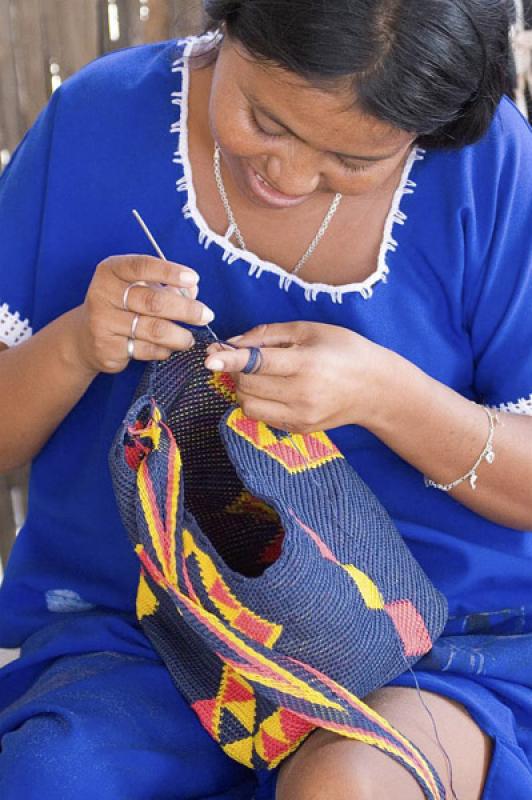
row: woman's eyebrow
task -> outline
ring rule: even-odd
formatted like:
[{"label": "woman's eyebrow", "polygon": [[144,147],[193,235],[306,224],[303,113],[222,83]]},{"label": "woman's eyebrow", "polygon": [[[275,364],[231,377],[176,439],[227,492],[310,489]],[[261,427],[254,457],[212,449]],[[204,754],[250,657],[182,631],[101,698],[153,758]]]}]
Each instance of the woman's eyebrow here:
[{"label": "woman's eyebrow", "polygon": [[[288,126],[280,120],[270,111],[266,108],[252,95],[247,98],[256,109],[270,120],[281,127],[291,135],[303,142],[306,143],[303,139]],[[342,153],[341,152],[329,151],[334,155],[342,159],[372,162],[376,162],[390,158],[397,154],[398,149],[390,153],[382,154],[375,156],[366,156]]]}]

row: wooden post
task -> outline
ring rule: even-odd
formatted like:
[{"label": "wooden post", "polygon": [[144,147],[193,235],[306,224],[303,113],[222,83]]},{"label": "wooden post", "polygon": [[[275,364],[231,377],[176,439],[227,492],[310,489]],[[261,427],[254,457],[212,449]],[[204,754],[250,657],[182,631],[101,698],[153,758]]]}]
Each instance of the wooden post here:
[{"label": "wooden post", "polygon": [[201,31],[203,16],[203,0],[0,0],[0,172],[2,168],[2,151],[12,151],[20,139],[47,101],[53,89],[88,62],[106,52],[132,45],[180,37]]},{"label": "wooden post", "polygon": [[54,87],[53,77],[58,78],[62,81],[77,71],[83,66],[100,55],[100,39],[98,5],[98,0],[83,0],[83,2],[72,2],[72,0],[43,0],[41,4],[41,20],[45,49],[45,67],[50,92]]},{"label": "wooden post", "polygon": [[146,42],[154,42],[168,39],[176,36],[175,29],[175,16],[174,9],[175,3],[170,0],[151,0],[146,4],[147,10],[147,15],[143,25],[143,40]]},{"label": "wooden post", "polygon": [[177,0],[172,4],[175,9],[175,14],[174,18],[176,31],[175,35],[182,36],[200,32],[204,18],[203,11],[203,4],[197,0]]},{"label": "wooden post", "polygon": [[[10,11],[10,0],[0,0],[0,151],[4,152],[4,157],[7,161],[7,153],[13,149],[23,133],[23,127],[21,123],[18,90],[18,85],[15,62],[15,42],[12,27],[12,23]],[[3,166],[0,161],[0,173]]]},{"label": "wooden post", "polygon": [[[41,25],[40,0],[24,0],[23,4],[16,0],[9,0],[9,16],[14,46],[14,56],[19,104],[20,123],[23,132],[31,125],[40,110],[46,102],[49,96],[47,75],[45,69],[46,59]],[[7,113],[12,114],[11,110],[7,108]]]}]

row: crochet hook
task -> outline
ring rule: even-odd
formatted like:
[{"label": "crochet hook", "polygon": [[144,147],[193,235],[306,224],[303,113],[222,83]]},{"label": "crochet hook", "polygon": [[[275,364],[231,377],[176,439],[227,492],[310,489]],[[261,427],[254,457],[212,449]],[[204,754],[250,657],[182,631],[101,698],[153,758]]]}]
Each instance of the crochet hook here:
[{"label": "crochet hook", "polygon": [[[164,261],[167,261],[166,257],[140,214],[136,209],[132,209],[132,213],[144,232],[160,259]],[[217,342],[221,344],[220,339],[212,328],[208,325],[204,326]],[[184,297],[189,298],[190,296],[187,290],[183,288],[179,288],[180,294]]]}]

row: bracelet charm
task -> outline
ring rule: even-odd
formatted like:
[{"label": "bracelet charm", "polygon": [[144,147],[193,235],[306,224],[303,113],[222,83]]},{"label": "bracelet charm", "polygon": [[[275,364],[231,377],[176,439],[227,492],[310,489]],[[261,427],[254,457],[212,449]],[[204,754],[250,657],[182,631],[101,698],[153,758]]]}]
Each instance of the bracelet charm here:
[{"label": "bracelet charm", "polygon": [[425,486],[438,489],[445,492],[449,492],[457,486],[468,480],[472,490],[476,490],[477,486],[478,476],[477,470],[483,460],[489,464],[493,464],[495,457],[495,452],[493,448],[493,442],[495,426],[501,422],[498,414],[483,406],[483,409],[487,415],[489,420],[489,432],[485,447],[477,460],[471,469],[464,475],[450,483],[446,484],[440,484],[433,481],[426,476],[424,478]]}]

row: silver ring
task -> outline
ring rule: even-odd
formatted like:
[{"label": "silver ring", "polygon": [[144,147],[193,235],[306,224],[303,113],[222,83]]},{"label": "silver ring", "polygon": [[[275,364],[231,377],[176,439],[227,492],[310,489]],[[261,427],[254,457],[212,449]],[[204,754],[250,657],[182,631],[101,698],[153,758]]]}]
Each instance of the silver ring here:
[{"label": "silver ring", "polygon": [[128,357],[130,360],[135,358],[134,352],[135,340],[131,338],[127,338],[127,353]]},{"label": "silver ring", "polygon": [[125,290],[123,294],[123,308],[125,311],[129,311],[128,302],[129,293],[132,288],[137,287],[147,287],[150,285],[144,281],[135,281],[128,285]]},{"label": "silver ring", "polygon": [[130,337],[131,341],[136,339],[136,332],[140,317],[140,315],[136,314],[133,319],[131,328]]}]

